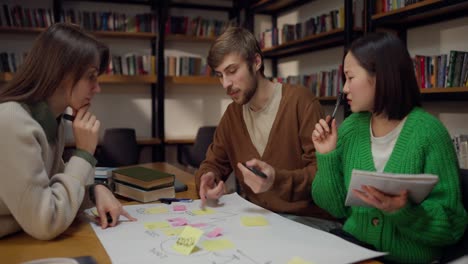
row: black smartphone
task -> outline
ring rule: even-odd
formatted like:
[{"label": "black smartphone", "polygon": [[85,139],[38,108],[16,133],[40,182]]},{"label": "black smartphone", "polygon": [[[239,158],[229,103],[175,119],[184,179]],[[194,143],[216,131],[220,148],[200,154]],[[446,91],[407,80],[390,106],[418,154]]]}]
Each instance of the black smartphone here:
[{"label": "black smartphone", "polygon": [[248,169],[256,175],[262,178],[267,178],[267,175],[261,171],[256,169],[257,168],[247,166],[245,162],[243,162],[242,165]]}]

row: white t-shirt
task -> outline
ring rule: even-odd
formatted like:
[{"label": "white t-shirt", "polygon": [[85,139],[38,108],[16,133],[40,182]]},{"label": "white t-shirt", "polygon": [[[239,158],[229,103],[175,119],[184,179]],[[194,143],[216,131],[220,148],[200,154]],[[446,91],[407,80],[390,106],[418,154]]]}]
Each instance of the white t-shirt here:
[{"label": "white t-shirt", "polygon": [[370,125],[371,143],[372,153],[373,159],[377,172],[383,172],[383,171],[388,160],[389,159],[395,145],[398,137],[401,131],[406,120],[406,116],[395,128],[386,135],[381,137],[374,137],[372,130],[372,124]]},{"label": "white t-shirt", "polygon": [[250,107],[250,103],[243,105],[243,117],[250,137],[252,142],[256,148],[261,157],[262,156],[268,142],[270,132],[278,111],[280,103],[282,96],[282,83],[276,83],[274,87],[274,91],[271,97],[265,106],[261,109],[257,111],[252,111]]}]

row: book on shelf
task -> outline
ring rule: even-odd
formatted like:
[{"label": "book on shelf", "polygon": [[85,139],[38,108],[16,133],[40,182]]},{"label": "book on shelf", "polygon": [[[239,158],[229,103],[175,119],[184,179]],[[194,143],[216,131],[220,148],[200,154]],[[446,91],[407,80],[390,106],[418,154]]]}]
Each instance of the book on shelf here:
[{"label": "book on shelf", "polygon": [[429,194],[438,181],[438,176],[430,174],[398,174],[378,172],[372,172],[353,169],[351,178],[345,203],[346,206],[370,206],[353,194],[354,189],[362,191],[361,186],[365,185],[373,187],[389,195],[397,195],[404,190],[408,190],[408,198],[412,201],[417,204],[421,203]]},{"label": "book on shelf", "polygon": [[134,166],[126,168],[113,171],[113,179],[118,182],[131,185],[139,188],[148,190],[156,188],[165,187],[174,185],[175,175],[167,173],[139,166]]},{"label": "book on shelf", "polygon": [[161,198],[175,198],[175,190],[174,186],[168,186],[159,188],[147,189],[138,188],[137,186],[127,184],[114,180],[114,193],[118,194],[125,197],[141,202],[145,203],[155,201]]},{"label": "book on shelf", "polygon": [[448,54],[433,55],[433,56],[416,55],[413,60],[413,64],[416,78],[421,89],[432,88],[436,87],[440,88],[461,87],[467,86],[468,70],[468,52],[451,50]]}]

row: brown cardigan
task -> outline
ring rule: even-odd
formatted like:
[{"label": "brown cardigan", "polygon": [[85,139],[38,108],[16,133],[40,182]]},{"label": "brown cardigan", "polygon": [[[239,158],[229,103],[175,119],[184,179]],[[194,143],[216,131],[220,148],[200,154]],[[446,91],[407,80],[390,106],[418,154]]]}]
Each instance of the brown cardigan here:
[{"label": "brown cardigan", "polygon": [[[277,115],[273,124],[263,156],[259,155],[250,138],[243,117],[243,107],[233,102],[229,105],[216,130],[213,141],[207,152],[206,157],[195,176],[196,185],[198,190],[200,183],[200,176],[211,170],[216,175],[217,179],[225,181],[234,168],[235,175],[245,198],[258,205],[278,213],[288,213],[313,216],[324,218],[331,218],[327,213],[313,204],[311,196],[311,184],[316,172],[316,162],[315,151],[311,138],[312,132],[316,123],[325,115],[317,98],[308,90],[302,87],[282,84],[282,96]],[[257,158],[269,164],[275,168],[276,174],[275,182],[270,190],[264,193],[256,194],[244,183],[242,174],[237,167],[237,162],[243,162],[253,158]]]}]

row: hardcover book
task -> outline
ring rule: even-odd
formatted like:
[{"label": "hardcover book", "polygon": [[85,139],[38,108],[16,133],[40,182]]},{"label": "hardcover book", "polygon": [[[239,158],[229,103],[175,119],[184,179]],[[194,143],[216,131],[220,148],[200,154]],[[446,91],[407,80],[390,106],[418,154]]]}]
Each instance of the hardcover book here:
[{"label": "hardcover book", "polygon": [[130,184],[134,186],[139,187],[143,189],[149,189],[156,188],[164,186],[174,186],[175,175],[159,171],[139,166],[134,166],[132,167],[115,170],[113,172],[113,178],[117,181]]}]

